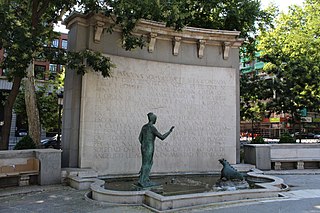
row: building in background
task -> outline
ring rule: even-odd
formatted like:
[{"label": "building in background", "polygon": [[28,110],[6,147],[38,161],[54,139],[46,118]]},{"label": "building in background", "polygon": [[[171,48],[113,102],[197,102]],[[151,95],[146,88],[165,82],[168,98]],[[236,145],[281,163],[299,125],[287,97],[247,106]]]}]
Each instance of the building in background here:
[{"label": "building in background", "polygon": [[[284,113],[265,112],[263,119],[259,122],[252,123],[251,121],[247,121],[241,120],[240,125],[241,136],[251,136],[253,131],[255,133],[254,136],[260,135],[266,138],[279,138],[284,132],[288,132],[293,134],[299,131],[299,122],[296,122],[295,129],[290,122],[291,118],[291,115]],[[301,111],[301,121],[300,125],[302,138],[314,138],[320,137],[320,113],[316,112],[310,112],[305,109]],[[255,52],[255,60],[251,60],[250,58],[246,57],[240,57],[240,76],[247,75],[253,76],[257,75],[266,80],[272,80],[273,77],[270,76],[263,71],[264,64],[265,63],[259,60],[260,54],[259,52]]]},{"label": "building in background", "polygon": [[240,60],[240,74],[243,75],[252,75],[256,74],[259,75],[265,73],[261,70],[263,70],[264,62],[263,62],[259,60],[260,54],[261,53],[257,52],[255,54],[255,60],[252,60],[248,57],[241,57]]},{"label": "building in background", "polygon": [[[54,79],[56,75],[64,70],[64,65],[56,64],[51,62],[47,60],[37,59],[34,63],[34,69],[35,77],[38,83],[43,83],[50,79]],[[26,115],[18,115],[13,112],[12,119],[9,148],[13,147],[17,141],[19,141],[21,137],[25,135],[27,130],[27,126],[21,122],[21,117]],[[1,135],[2,128],[4,117],[4,106],[3,106],[5,98],[6,93],[9,93],[12,87],[12,83],[7,80],[6,74],[6,70],[1,68],[0,69],[0,101],[1,99],[0,106],[0,137]],[[68,34],[64,33],[60,33],[60,36],[52,41],[50,45],[56,48],[67,49],[68,45]],[[0,53],[0,62],[5,56],[5,50],[1,48]]]}]

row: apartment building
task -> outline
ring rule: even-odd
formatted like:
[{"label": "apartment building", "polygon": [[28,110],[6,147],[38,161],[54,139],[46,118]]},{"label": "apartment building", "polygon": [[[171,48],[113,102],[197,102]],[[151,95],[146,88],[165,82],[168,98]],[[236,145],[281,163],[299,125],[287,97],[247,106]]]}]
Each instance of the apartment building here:
[{"label": "apartment building", "polygon": [[[56,64],[51,62],[47,60],[37,59],[34,64],[35,77],[38,83],[43,83],[50,79],[54,79],[54,77],[64,69],[64,65]],[[6,93],[9,93],[12,87],[12,83],[7,80],[6,74],[6,70],[1,68],[0,69],[0,101],[1,99],[0,106],[0,136],[1,134],[4,117],[4,106],[3,106],[5,98]],[[16,142],[20,139],[18,133],[22,131],[27,128],[26,125],[21,123],[19,117],[24,115],[18,115],[13,113],[12,117],[12,121],[10,137],[10,141],[9,148],[12,148]],[[60,36],[52,41],[49,45],[56,48],[67,49],[68,45],[68,34],[64,33],[60,33]],[[0,53],[0,62],[5,56],[5,50],[1,48]],[[24,134],[19,135],[21,136]]]}]

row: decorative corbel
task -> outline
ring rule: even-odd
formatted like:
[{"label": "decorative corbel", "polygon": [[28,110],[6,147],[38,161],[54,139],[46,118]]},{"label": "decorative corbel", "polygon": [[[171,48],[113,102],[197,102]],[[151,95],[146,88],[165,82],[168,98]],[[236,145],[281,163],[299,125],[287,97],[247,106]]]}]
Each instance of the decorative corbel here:
[{"label": "decorative corbel", "polygon": [[181,37],[174,37],[173,46],[173,55],[177,56],[178,55],[181,41]]},{"label": "decorative corbel", "polygon": [[100,43],[101,37],[101,36],[103,32],[105,25],[105,23],[101,21],[97,21],[95,27],[94,42],[98,43],[99,41]]},{"label": "decorative corbel", "polygon": [[198,42],[198,56],[201,60],[202,56],[203,58],[205,46],[206,42],[206,40],[204,40],[200,39]]},{"label": "decorative corbel", "polygon": [[230,42],[223,42],[222,46],[223,54],[223,58],[224,60],[228,60],[229,56],[229,55],[231,44]]},{"label": "decorative corbel", "polygon": [[157,34],[155,33],[150,33],[149,36],[149,41],[148,52],[151,53],[154,51],[156,40]]}]

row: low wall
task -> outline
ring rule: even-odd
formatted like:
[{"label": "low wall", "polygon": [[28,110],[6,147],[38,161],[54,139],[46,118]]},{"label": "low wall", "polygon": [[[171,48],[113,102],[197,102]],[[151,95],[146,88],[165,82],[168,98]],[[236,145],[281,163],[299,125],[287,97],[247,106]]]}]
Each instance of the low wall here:
[{"label": "low wall", "polygon": [[279,165],[275,165],[275,169],[281,169],[281,162],[298,162],[296,168],[300,169],[304,169],[304,162],[320,162],[320,144],[248,144],[244,146],[244,162],[250,164],[254,164],[258,169],[265,170],[270,170],[272,167],[272,162]]},{"label": "low wall", "polygon": [[31,149],[27,150],[16,150],[0,151],[0,166],[12,165],[13,167],[17,164],[25,164],[29,158],[35,158],[39,160],[40,164],[38,180],[38,185],[45,185],[56,184],[61,183],[61,156],[62,150],[50,149]]}]

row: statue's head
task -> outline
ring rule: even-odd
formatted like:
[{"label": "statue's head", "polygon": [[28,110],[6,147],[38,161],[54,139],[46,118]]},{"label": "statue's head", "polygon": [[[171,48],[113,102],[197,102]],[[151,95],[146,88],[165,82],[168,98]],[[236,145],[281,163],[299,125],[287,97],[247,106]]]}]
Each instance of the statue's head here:
[{"label": "statue's head", "polygon": [[151,122],[153,124],[157,123],[156,122],[157,116],[153,113],[151,112],[147,114],[149,122]]},{"label": "statue's head", "polygon": [[223,157],[222,159],[217,160],[223,165],[227,162],[226,161]]}]

